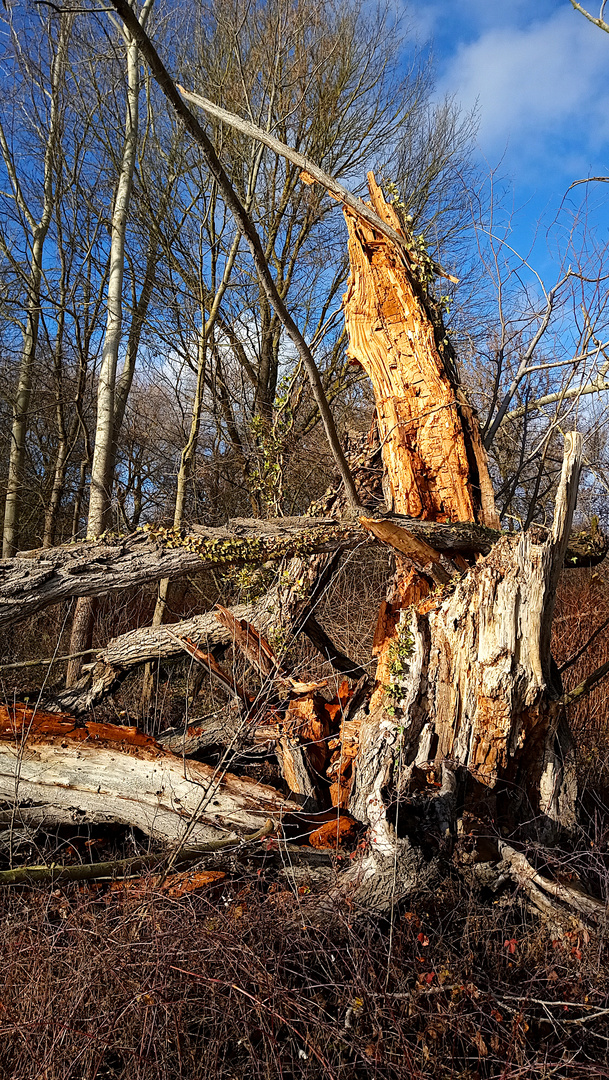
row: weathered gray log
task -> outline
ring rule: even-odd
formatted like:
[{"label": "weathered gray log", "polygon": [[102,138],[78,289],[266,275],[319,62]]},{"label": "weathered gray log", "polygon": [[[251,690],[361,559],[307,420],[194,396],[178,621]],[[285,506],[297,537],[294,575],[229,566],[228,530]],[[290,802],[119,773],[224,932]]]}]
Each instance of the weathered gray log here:
[{"label": "weathered gray log", "polygon": [[[147,626],[129,632],[111,640],[97,655],[97,662],[88,669],[74,685],[52,695],[45,695],[45,708],[52,708],[79,714],[97,705],[109,694],[117,690],[122,682],[134,669],[148,662],[172,659],[185,655],[179,639],[188,637],[197,642],[208,651],[218,645],[230,645],[230,634],[217,620],[213,610],[189,619],[165,626]],[[239,605],[233,609],[236,617],[250,619],[264,626],[266,613],[263,606]]]},{"label": "weathered gray log", "polygon": [[239,525],[235,530],[198,528],[197,532],[184,536],[167,529],[144,529],[125,537],[112,537],[19,554],[15,559],[0,560],[0,627],[23,621],[48,606],[78,596],[95,596],[168,578],[172,579],[208,568],[228,567],[277,560],[299,554],[309,555],[354,547],[366,541],[358,522],[315,521],[309,518],[274,522],[272,530],[261,527],[269,524],[252,521],[247,528]]},{"label": "weathered gray log", "polygon": [[[164,626],[139,628],[113,639],[98,655],[97,662],[72,686],[52,696],[45,695],[45,708],[81,714],[91,708],[117,689],[125,677],[135,668],[145,663],[176,658],[185,655],[181,639],[189,638],[208,652],[218,645],[229,645],[233,639],[231,633],[211,611],[192,618]],[[297,634],[306,628],[310,612],[337,566],[341,554],[340,549],[333,554],[314,556],[305,561],[298,558],[290,560],[284,571],[278,574],[275,584],[254,605],[238,605],[231,609],[234,618],[248,620],[260,633],[267,634],[273,627],[282,626],[285,632]]]},{"label": "weathered gray log", "polygon": [[19,824],[19,808],[23,805],[28,823],[48,824],[121,823],[134,826],[156,839],[180,845],[188,828],[188,845],[227,839],[262,828],[269,817],[278,822],[283,812],[298,812],[299,806],[270,787],[248,778],[220,772],[200,762],[183,760],[150,739],[127,740],[130,730],[90,724],[85,728],[70,727],[67,717],[58,722],[55,734],[52,718],[27,715],[0,738],[0,799],[15,806],[15,824]]},{"label": "weathered gray log", "polygon": [[[184,537],[170,529],[145,529],[125,537],[110,537],[48,549],[21,553],[14,559],[0,560],[0,627],[20,622],[46,607],[77,596],[95,596],[168,578],[173,579],[205,569],[267,562],[297,555],[305,556],[355,548],[372,540],[371,533],[354,520],[336,521],[331,519],[295,518],[264,522],[236,518],[227,529],[197,528]],[[381,519],[398,526],[416,539],[442,553],[487,553],[502,534],[472,523],[438,524],[392,514]],[[581,555],[566,551],[566,566],[580,565]]]},{"label": "weathered gray log", "polygon": [[391,775],[402,791],[408,790],[408,775],[417,766],[438,767],[445,759],[461,766],[490,793],[507,785],[511,796],[499,795],[504,801],[502,813],[517,820],[520,800],[529,816],[536,816],[543,836],[574,824],[576,792],[572,748],[562,717],[561,693],[550,656],[550,632],[558,575],[561,569],[575,503],[582,448],[580,436],[573,433],[566,436],[563,469],[551,534],[535,538],[533,532],[503,537],[446,596],[399,610],[395,654],[400,659],[389,679],[388,694],[378,691],[369,715],[362,720],[359,750],[349,808],[356,818],[368,820],[373,831],[386,830],[388,809],[384,795]]}]

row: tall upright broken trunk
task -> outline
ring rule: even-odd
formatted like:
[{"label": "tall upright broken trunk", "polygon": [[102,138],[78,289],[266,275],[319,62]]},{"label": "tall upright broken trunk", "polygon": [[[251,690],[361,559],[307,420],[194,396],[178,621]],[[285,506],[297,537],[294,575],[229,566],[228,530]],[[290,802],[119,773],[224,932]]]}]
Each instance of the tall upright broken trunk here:
[{"label": "tall upright broken trunk", "polygon": [[[572,823],[575,795],[566,725],[561,723],[560,689],[549,651],[553,601],[575,504],[581,447],[579,436],[568,437],[555,523],[551,535],[531,532],[501,539],[487,557],[441,559],[435,552],[414,549],[406,535],[377,625],[374,648],[378,655],[376,687],[369,706],[347,732],[350,750],[344,754],[340,801],[371,828],[374,870],[383,854],[395,862],[400,802],[429,783],[429,795],[442,778],[445,795],[455,801],[454,773],[467,775],[467,787],[505,820],[536,817],[543,825]],[[385,499],[392,511],[437,522],[464,521],[497,527],[491,482],[476,417],[458,382],[442,321],[428,292],[428,257],[413,245],[412,257],[347,209],[351,271],[344,307],[352,358],[360,362],[373,381],[383,458]],[[398,231],[401,223],[370,174],[369,187],[374,211]],[[384,539],[385,521],[363,520],[379,539]],[[394,525],[387,540],[397,547]]]}]

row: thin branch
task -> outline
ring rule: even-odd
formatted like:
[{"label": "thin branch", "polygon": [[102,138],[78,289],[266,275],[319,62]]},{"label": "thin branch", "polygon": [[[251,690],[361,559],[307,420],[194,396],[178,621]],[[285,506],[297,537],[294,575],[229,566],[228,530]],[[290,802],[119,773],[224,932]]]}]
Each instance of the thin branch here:
[{"label": "thin branch", "polygon": [[[602,17],[596,18],[589,13],[577,0],[569,0],[575,10],[580,12],[587,20],[606,32],[609,33],[609,25]],[[601,17],[603,12],[605,4],[601,4]]]},{"label": "thin branch", "polygon": [[547,295],[546,309],[541,322],[522,358],[517,372],[503,398],[493,422],[484,440],[484,446],[488,450],[492,444],[497,432],[508,412],[509,405],[520,383],[526,375],[529,363],[539,342],[547,330],[554,307],[557,293],[565,282],[572,276],[570,269],[564,276],[550,291]]},{"label": "thin branch", "polygon": [[[198,106],[208,114],[267,146],[277,154],[288,159],[310,177],[320,183],[333,195],[374,228],[407,252],[410,260],[411,252],[407,240],[389,225],[361,199],[354,195],[334,178],[304,156],[259,127],[201,96],[187,91],[177,83],[177,88],[184,99]],[[434,264],[435,273],[456,283],[456,280],[438,265]]]},{"label": "thin branch", "polygon": [[562,705],[569,705],[588,695],[598,682],[602,680],[609,672],[609,661],[598,668],[572,690],[565,693],[561,699]]},{"label": "thin branch", "polygon": [[506,414],[506,419],[517,419],[526,413],[537,412],[544,406],[558,401],[571,400],[586,395],[609,391],[609,381],[600,374],[595,379],[583,385],[545,395],[535,401],[519,407]]},{"label": "thin branch", "polygon": [[578,661],[600,634],[609,624],[609,616],[593,633],[588,639],[585,644],[563,663],[558,670],[560,675],[561,675]]},{"label": "thin branch", "polygon": [[36,659],[11,663],[0,665],[0,672],[11,670],[51,665],[99,653],[99,648],[91,648],[86,650],[68,655],[59,657],[54,657],[43,659]]},{"label": "thin branch", "polygon": [[[0,887],[13,885],[30,884],[35,882],[82,881],[103,880],[129,877],[135,875],[139,876],[142,870],[160,868],[169,857],[169,853],[157,853],[108,862],[74,865],[56,864],[18,867],[0,872]],[[241,847],[245,844],[252,843],[270,834],[275,826],[269,818],[264,826],[256,832],[238,839],[215,840],[200,844],[197,848],[183,848],[174,861],[181,864],[197,862],[206,854]]]}]

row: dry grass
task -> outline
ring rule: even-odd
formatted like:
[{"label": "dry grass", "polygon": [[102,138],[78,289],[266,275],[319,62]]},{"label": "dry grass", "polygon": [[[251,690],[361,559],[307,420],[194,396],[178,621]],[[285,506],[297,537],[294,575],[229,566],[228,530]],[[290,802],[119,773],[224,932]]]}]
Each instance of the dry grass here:
[{"label": "dry grass", "polygon": [[25,1080],[119,1080],[271,1078],[440,1078],[607,1077],[609,991],[605,942],[576,935],[556,940],[526,913],[517,896],[494,905],[449,879],[435,896],[426,897],[396,918],[391,946],[387,927],[344,915],[332,934],[296,922],[299,901],[274,874],[260,867],[207,894],[172,901],[151,891],[137,900],[69,890],[14,891],[4,895],[0,937],[4,982],[0,1023],[3,1049],[0,1076]]}]

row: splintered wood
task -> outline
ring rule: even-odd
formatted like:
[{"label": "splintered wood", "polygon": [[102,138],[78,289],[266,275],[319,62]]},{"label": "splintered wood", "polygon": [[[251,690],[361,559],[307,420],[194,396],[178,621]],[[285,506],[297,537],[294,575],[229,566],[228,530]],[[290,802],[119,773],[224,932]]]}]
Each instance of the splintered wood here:
[{"label": "splintered wood", "polygon": [[[359,362],[370,376],[374,390],[385,471],[384,494],[390,510],[434,521],[478,521],[493,526],[496,522],[488,471],[467,428],[471,413],[460,390],[452,383],[436,344],[434,328],[418,296],[412,266],[408,266],[405,253],[345,207],[349,236],[350,276],[344,306],[350,357]],[[372,206],[378,215],[400,233],[401,229],[397,214],[384,199],[372,173],[367,174]],[[478,491],[473,490],[472,475],[474,460],[481,475],[475,479]]]},{"label": "splintered wood", "polygon": [[188,829],[191,843],[236,837],[244,830],[258,830],[269,818],[279,821],[283,812],[298,811],[298,805],[273,789],[245,776],[241,777],[226,773],[220,775],[211,766],[176,755],[134,728],[92,723],[80,723],[66,714],[44,714],[21,705],[13,708],[0,707],[0,799],[15,805],[15,821],[34,824],[57,823],[118,822],[135,826],[154,838],[179,843]]}]

